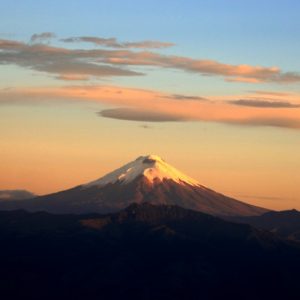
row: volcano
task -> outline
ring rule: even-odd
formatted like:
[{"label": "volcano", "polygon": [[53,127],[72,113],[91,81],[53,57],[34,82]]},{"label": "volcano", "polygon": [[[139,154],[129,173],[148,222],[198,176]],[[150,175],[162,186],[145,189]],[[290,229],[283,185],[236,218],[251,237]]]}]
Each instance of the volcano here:
[{"label": "volcano", "polygon": [[198,181],[186,175],[167,163],[157,155],[139,156],[137,159],[110,173],[96,180],[67,190],[22,201],[12,201],[0,202],[0,209],[24,209],[30,211],[45,211],[53,213],[73,213],[77,214],[86,213],[108,213],[120,211],[133,203],[149,203],[155,205],[174,205],[206,213],[217,216],[254,216],[261,215],[269,210],[251,205],[226,196],[201,185]]}]

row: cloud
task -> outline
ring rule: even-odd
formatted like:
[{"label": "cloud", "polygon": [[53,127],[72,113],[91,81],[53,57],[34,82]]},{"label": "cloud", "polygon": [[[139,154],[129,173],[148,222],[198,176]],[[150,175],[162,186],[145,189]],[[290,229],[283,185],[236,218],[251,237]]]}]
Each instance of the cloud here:
[{"label": "cloud", "polygon": [[[145,122],[164,122],[189,121],[212,122],[222,123],[239,126],[267,126],[300,129],[299,109],[288,109],[268,107],[259,107],[255,106],[250,108],[242,105],[232,105],[226,97],[233,99],[232,95],[221,98],[212,97],[206,101],[180,101],[174,100],[171,94],[150,90],[104,85],[73,85],[71,86],[54,87],[18,88],[4,89],[0,90],[0,102],[3,105],[11,104],[48,103],[56,104],[60,102],[88,101],[103,104],[110,107],[100,112],[99,116],[114,119]],[[236,100],[242,99],[241,94]]]},{"label": "cloud", "polygon": [[43,44],[35,44],[29,45],[24,43],[4,40],[0,40],[0,64],[14,64],[26,68],[51,74],[55,74],[57,78],[69,80],[71,75],[74,79],[77,76],[93,76],[97,77],[120,76],[133,76],[144,75],[141,73],[121,67],[97,62],[98,57],[109,55],[106,51],[99,50],[93,51],[77,50],[55,47]]},{"label": "cloud", "polygon": [[269,100],[249,99],[238,99],[240,100],[235,100],[228,102],[234,105],[245,106],[252,107],[271,108],[299,108],[300,106],[300,104],[294,104],[287,101],[279,101],[275,100],[271,101]]},{"label": "cloud", "polygon": [[66,43],[75,43],[86,42],[101,46],[110,47],[115,48],[113,47],[118,47],[119,44],[115,38],[105,38],[93,37],[89,37],[85,36],[87,37],[72,37],[61,39],[59,40]]},{"label": "cloud", "polygon": [[208,76],[223,76],[225,80],[234,82],[239,81],[250,83],[275,82],[278,83],[292,83],[300,81],[300,74],[296,73],[284,73],[277,67],[271,67],[253,66],[244,64],[238,65],[231,65],[212,60],[195,59],[186,57],[175,56],[169,55],[169,56],[147,51],[138,52],[115,53],[109,57],[106,57],[105,62],[118,65],[147,66],[152,66],[182,70],[188,72],[197,73]]},{"label": "cloud", "polygon": [[252,83],[254,84],[259,83],[263,83],[264,81],[264,80],[260,78],[256,78],[240,77],[228,77],[230,78],[225,78],[225,81],[230,82],[237,83],[235,82],[248,83]]},{"label": "cloud", "polygon": [[195,101],[209,101],[209,100],[203,97],[195,96],[191,96],[179,94],[171,94],[173,95],[169,95],[165,96],[165,98],[174,100],[178,100]]},{"label": "cloud", "polygon": [[48,42],[52,39],[56,37],[56,35],[54,33],[50,32],[42,32],[44,33],[37,34],[33,34],[31,37],[30,42],[33,43],[39,43]]},{"label": "cloud", "polygon": [[159,49],[160,48],[164,48],[171,47],[175,45],[176,44],[168,42],[164,42],[147,40],[146,41],[136,42],[129,42],[122,44],[126,47],[124,48],[137,48],[146,49],[155,48]]},{"label": "cloud", "polygon": [[225,116],[227,117],[218,116],[219,112],[218,111],[219,108],[216,108],[215,115],[211,114],[209,115],[201,114],[191,114],[183,109],[181,113],[177,112],[175,113],[171,110],[168,112],[154,112],[150,110],[137,109],[125,108],[116,108],[112,109],[103,110],[99,112],[99,116],[107,118],[130,121],[147,122],[174,122],[191,121],[214,122],[228,124],[232,125],[247,126],[277,127],[295,129],[300,129],[300,120],[296,118],[282,117],[276,117],[262,116],[264,117],[255,116],[251,117],[243,116],[236,118],[237,117]]},{"label": "cloud", "polygon": [[287,73],[282,73],[275,76],[273,81],[275,82],[282,83],[295,83],[300,81],[300,74],[295,72],[285,72]]},{"label": "cloud", "polygon": [[114,38],[104,38],[98,37],[83,36],[79,37],[73,37],[62,39],[60,40],[67,43],[77,43],[84,42],[91,43],[95,45],[100,46],[112,48],[124,49],[133,48],[139,49],[164,48],[170,47],[175,45],[174,43],[157,41],[152,41],[130,42],[126,42],[122,43],[116,40],[118,39]]},{"label": "cloud", "polygon": [[[165,122],[184,121],[184,118],[182,117],[162,112],[142,110],[143,109],[121,108],[116,108],[112,109],[108,109],[100,111],[98,114],[103,117],[115,119],[131,121],[156,122]],[[150,127],[145,127],[148,128]]]},{"label": "cloud", "polygon": [[293,94],[289,92],[283,92],[267,91],[256,90],[254,91],[250,91],[250,93],[254,93],[260,95],[276,96],[289,96]]},{"label": "cloud", "polygon": [[90,76],[78,74],[62,74],[55,77],[55,78],[60,80],[71,81],[88,81],[90,78]]},{"label": "cloud", "polygon": [[[77,76],[105,77],[110,76],[137,76],[144,75],[144,73],[136,71],[134,67],[141,67],[150,66],[162,69],[174,69],[206,76],[215,76],[222,77],[227,81],[241,81],[253,83],[271,82],[280,83],[293,83],[300,82],[300,73],[284,72],[277,67],[273,67],[253,66],[245,64],[236,65],[228,64],[212,60],[197,59],[186,57],[170,55],[164,55],[157,52],[133,50],[122,48],[134,48],[153,47],[160,48],[165,44],[164,42],[150,41],[131,43],[124,43],[119,45],[120,49],[70,49],[62,47],[55,47],[43,44],[28,44],[16,41],[6,40],[0,40],[0,64],[14,64],[26,68],[51,74],[55,74],[57,78],[63,79]],[[105,45],[113,45],[117,48],[119,43],[113,38],[107,39],[97,38],[98,43]],[[50,33],[44,33],[33,36],[33,40],[36,41],[49,37]]]},{"label": "cloud", "polygon": [[122,76],[144,75],[141,73],[132,71],[121,68],[116,67],[107,65],[100,65],[92,63],[76,61],[66,61],[59,62],[49,62],[46,66],[45,64],[41,65],[35,65],[36,70],[45,72],[49,73],[60,74],[57,78],[70,80],[70,78],[83,77],[93,76],[98,77]]},{"label": "cloud", "polygon": [[24,43],[18,41],[10,40],[0,39],[0,49],[3,51],[9,51],[18,50],[24,47]]},{"label": "cloud", "polygon": [[226,120],[223,122],[227,123],[243,125],[254,126],[263,126],[276,127],[280,127],[294,129],[300,129],[300,119],[284,118],[279,118],[273,117],[275,118],[271,118],[265,117],[267,118],[259,117],[254,117],[254,118],[235,120],[229,121],[231,120]]}]

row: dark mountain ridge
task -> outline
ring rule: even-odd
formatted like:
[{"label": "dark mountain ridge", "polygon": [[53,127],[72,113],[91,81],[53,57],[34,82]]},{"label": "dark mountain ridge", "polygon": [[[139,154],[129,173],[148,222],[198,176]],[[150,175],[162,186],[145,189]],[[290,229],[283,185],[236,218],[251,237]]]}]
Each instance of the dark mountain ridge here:
[{"label": "dark mountain ridge", "polygon": [[227,218],[228,220],[241,223],[249,224],[258,228],[268,230],[284,238],[294,239],[300,241],[300,212],[294,209],[293,210],[279,211],[274,211],[268,212],[260,216],[242,217],[237,217]]},{"label": "dark mountain ridge", "polygon": [[146,204],[134,204],[117,213],[102,215],[93,214],[85,215],[54,215],[44,212],[0,211],[0,293],[14,299],[25,297],[32,299],[100,299],[263,299],[280,297],[284,299],[294,299],[300,277],[298,270],[300,266],[300,249],[298,244],[284,240],[271,233],[243,224],[231,223],[210,215],[173,206],[162,206]]}]

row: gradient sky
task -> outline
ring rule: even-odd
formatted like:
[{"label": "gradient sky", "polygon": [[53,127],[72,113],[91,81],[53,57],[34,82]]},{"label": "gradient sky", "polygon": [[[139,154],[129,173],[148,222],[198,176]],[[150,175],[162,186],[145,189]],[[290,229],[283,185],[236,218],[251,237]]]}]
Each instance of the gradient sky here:
[{"label": "gradient sky", "polygon": [[25,189],[41,194],[62,190],[97,178],[139,156],[151,153],[159,155],[179,169],[211,188],[250,203],[276,209],[300,208],[300,30],[300,1],[239,0],[141,1],[27,1],[0,1],[0,137],[0,189]]}]

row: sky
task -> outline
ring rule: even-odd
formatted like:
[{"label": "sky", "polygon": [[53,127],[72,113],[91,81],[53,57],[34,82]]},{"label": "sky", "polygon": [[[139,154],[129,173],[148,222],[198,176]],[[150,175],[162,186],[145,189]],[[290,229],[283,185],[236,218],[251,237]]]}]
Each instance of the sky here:
[{"label": "sky", "polygon": [[104,1],[36,1],[0,1],[0,166],[0,189],[25,189],[38,194],[45,194],[69,188],[95,179],[139,156],[152,153],[160,156],[168,162],[210,188],[249,203],[273,209],[300,209],[300,23],[299,14],[300,2],[295,0],[276,1],[262,0],[226,0]]}]

